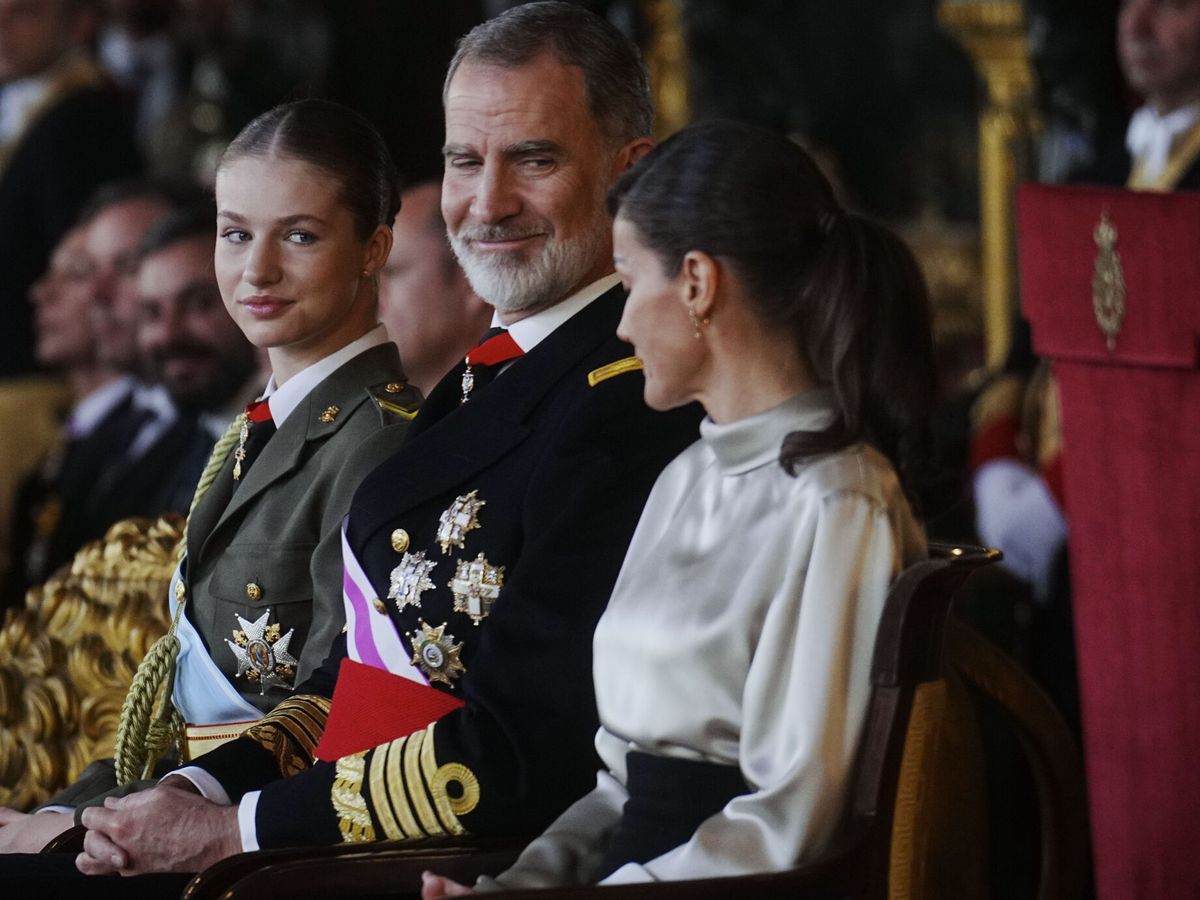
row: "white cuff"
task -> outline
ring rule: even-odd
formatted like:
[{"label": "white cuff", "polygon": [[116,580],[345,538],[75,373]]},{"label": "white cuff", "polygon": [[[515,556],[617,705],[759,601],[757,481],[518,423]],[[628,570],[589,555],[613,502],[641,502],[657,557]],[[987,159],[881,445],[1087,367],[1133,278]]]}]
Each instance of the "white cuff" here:
[{"label": "white cuff", "polygon": [[47,813],[53,812],[54,813],[71,814],[73,815],[75,811],[75,807],[73,807],[62,805],[50,805],[35,810],[34,814]]},{"label": "white cuff", "polygon": [[216,804],[226,806],[231,805],[231,799],[227,792],[214,776],[202,768],[195,766],[186,766],[168,773],[159,783],[172,775],[179,776],[192,783],[204,798]]},{"label": "white cuff", "polygon": [[598,883],[605,886],[654,882],[657,880],[643,865],[632,862],[623,865]]},{"label": "white cuff", "polygon": [[256,826],[256,810],[261,791],[252,791],[245,794],[240,801],[238,809],[238,821],[243,852],[253,852],[260,849],[257,839]]}]

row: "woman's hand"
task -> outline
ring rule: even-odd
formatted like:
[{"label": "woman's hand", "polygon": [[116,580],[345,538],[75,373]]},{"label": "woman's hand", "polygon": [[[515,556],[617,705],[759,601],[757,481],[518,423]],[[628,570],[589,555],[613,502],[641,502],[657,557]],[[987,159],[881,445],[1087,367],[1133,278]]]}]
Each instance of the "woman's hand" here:
[{"label": "woman's hand", "polygon": [[422,900],[442,900],[442,898],[464,896],[476,894],[473,890],[450,879],[436,874],[430,871],[424,871],[422,875]]}]

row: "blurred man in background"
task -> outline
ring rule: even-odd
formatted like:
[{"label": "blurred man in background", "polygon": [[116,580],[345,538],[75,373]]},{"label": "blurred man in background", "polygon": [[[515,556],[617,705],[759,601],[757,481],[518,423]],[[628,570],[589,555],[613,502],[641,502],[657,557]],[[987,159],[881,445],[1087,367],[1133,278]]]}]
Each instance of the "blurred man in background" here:
[{"label": "blurred man in background", "polygon": [[379,313],[391,339],[398,346],[404,369],[411,382],[427,395],[437,383],[473,347],[490,325],[493,311],[472,290],[449,245],[440,206],[441,182],[430,181],[411,186],[402,195],[402,206],[393,226],[394,244],[381,278]]}]

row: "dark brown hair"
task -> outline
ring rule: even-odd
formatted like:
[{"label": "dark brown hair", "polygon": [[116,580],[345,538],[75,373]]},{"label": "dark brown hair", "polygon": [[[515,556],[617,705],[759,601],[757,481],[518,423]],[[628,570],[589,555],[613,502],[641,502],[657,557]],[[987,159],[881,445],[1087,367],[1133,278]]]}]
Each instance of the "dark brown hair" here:
[{"label": "dark brown hair", "polygon": [[443,102],[455,73],[463,62],[475,61],[504,68],[519,67],[548,52],[563,64],[582,69],[590,111],[607,139],[619,146],[637,138],[651,135],[653,128],[653,110],[646,67],[636,46],[608,21],[578,5],[557,0],[519,5],[473,28],[459,42],[443,86]]},{"label": "dark brown hair", "polygon": [[792,432],[783,443],[780,462],[792,474],[800,460],[868,440],[890,458],[910,492],[916,485],[917,464],[923,455],[935,385],[929,305],[924,280],[909,250],[889,229],[840,208],[831,186],[805,151],[792,142],[767,130],[741,123],[715,121],[688,127],[657,147],[616,183],[609,196],[609,210],[629,222],[669,275],[676,274],[686,253],[697,249],[723,261],[739,276],[761,322],[788,330],[817,382],[832,389],[836,418],[824,432]]},{"label": "dark brown hair", "polygon": [[345,106],[321,99],[303,99],[279,105],[251,121],[228,146],[221,158],[219,169],[244,156],[265,157],[276,155],[308,163],[327,172],[339,181],[341,200],[354,217],[358,237],[365,241],[380,223],[391,227],[400,206],[398,175],[383,137],[365,117]]}]

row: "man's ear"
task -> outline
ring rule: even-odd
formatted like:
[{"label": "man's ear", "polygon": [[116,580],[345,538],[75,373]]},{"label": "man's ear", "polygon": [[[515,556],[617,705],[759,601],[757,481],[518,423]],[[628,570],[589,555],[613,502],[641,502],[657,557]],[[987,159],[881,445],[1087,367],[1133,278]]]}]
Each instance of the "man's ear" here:
[{"label": "man's ear", "polygon": [[618,152],[614,161],[613,172],[614,179],[632,167],[654,147],[654,141],[648,137],[640,137],[625,144]]},{"label": "man's ear", "polygon": [[693,250],[685,255],[680,266],[680,274],[681,300],[698,319],[705,322],[709,320],[717,305],[717,297],[724,274],[719,263],[711,256],[703,251]]}]

